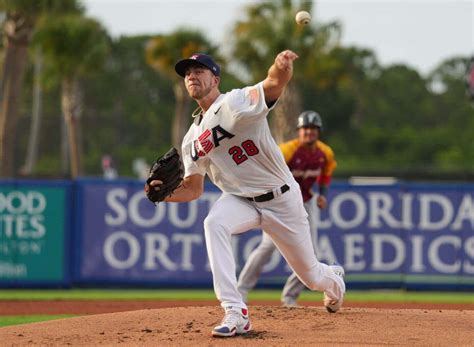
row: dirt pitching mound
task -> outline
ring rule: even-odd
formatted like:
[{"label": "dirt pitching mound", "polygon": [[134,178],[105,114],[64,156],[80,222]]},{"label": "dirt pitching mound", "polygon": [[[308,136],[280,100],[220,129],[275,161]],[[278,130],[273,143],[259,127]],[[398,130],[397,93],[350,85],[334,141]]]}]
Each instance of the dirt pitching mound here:
[{"label": "dirt pitching mound", "polygon": [[212,338],[211,329],[221,321],[223,313],[221,307],[199,306],[140,310],[83,316],[37,323],[12,326],[0,328],[0,341],[3,346],[21,345],[78,346],[111,345],[184,346],[274,346],[381,345],[470,346],[474,338],[474,311],[452,310],[394,309],[360,308],[348,307],[335,314],[329,314],[321,307],[286,308],[271,306],[250,306],[250,316],[253,327],[253,331],[246,335],[230,338]]}]

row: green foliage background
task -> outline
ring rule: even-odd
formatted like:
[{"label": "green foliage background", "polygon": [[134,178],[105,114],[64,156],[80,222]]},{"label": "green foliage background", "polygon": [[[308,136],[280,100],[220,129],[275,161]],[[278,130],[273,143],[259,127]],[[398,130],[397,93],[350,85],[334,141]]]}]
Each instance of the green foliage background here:
[{"label": "green foliage background", "polygon": [[[304,63],[295,66],[295,77],[304,109],[314,109],[322,115],[324,124],[322,139],[333,147],[338,163],[335,178],[346,178],[352,175],[387,175],[420,180],[427,179],[470,180],[474,178],[474,108],[466,93],[465,77],[470,57],[454,56],[440,62],[436,69],[424,76],[410,66],[402,65],[383,66],[378,62],[376,53],[363,47],[345,47],[337,43],[337,33],[342,25],[335,23],[317,23],[314,29],[319,41],[321,37],[331,42],[327,50],[306,51]],[[82,77],[81,81],[84,91],[84,107],[81,120],[84,155],[84,171],[86,176],[102,176],[101,157],[107,153],[114,158],[121,177],[133,177],[132,161],[140,156],[150,163],[171,146],[171,128],[175,105],[172,80],[148,66],[145,57],[145,48],[150,39],[160,33],[141,36],[127,36],[111,39],[110,51],[104,66],[93,75]],[[67,170],[61,160],[61,132],[60,85],[45,79],[43,94],[43,116],[41,126],[38,161],[32,177],[67,177]],[[30,66],[24,83],[15,157],[16,172],[19,172],[25,157],[31,118],[33,67],[30,58]],[[240,65],[237,69],[231,69],[233,61],[224,51],[245,50],[245,40],[230,41],[221,45],[225,73],[221,91],[243,86],[251,81],[252,69],[261,70],[259,64]],[[277,36],[269,48],[282,46],[281,36]],[[252,46],[248,51],[241,53],[239,60],[252,56]],[[236,23],[236,29],[242,30],[242,23]],[[293,11],[287,6],[284,11]],[[249,21],[246,25],[256,25]]]}]

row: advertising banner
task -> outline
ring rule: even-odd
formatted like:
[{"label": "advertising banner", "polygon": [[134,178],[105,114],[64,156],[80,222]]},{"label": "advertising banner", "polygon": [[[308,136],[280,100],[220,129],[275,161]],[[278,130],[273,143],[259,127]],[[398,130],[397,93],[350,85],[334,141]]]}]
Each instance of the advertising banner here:
[{"label": "advertising banner", "polygon": [[371,283],[375,286],[384,287],[408,287],[431,286],[435,284],[456,287],[462,285],[474,286],[474,190],[472,186],[463,186],[406,184],[399,186],[365,186],[338,185],[331,191],[329,208],[320,212],[319,223],[320,236],[318,241],[321,261],[331,262],[335,259],[343,265],[348,275],[347,280],[353,284],[359,283]]},{"label": "advertising banner", "polygon": [[135,183],[125,184],[104,184],[99,182],[81,184],[79,189],[82,219],[78,242],[81,252],[77,271],[80,280],[92,282],[153,283],[209,283],[211,276],[206,267],[207,261],[202,222],[216,193],[205,193],[199,200],[186,204],[173,204],[161,203],[156,206],[147,200],[143,192],[143,185]]},{"label": "advertising banner", "polygon": [[[326,263],[338,262],[346,268],[348,285],[375,287],[460,286],[474,286],[474,189],[471,185],[462,187],[431,185],[354,186],[343,183],[334,183],[329,194],[329,207],[318,214],[318,259]],[[203,221],[220,192],[209,183],[200,199],[189,203],[161,203],[155,206],[144,197],[142,183],[134,181],[109,183],[84,181],[79,184],[79,215],[77,239],[77,253],[74,279],[81,283],[108,283],[157,285],[210,286],[212,282],[204,240]],[[280,253],[276,252],[263,270],[260,285],[282,284],[291,272]],[[255,230],[233,238],[234,254],[239,270],[260,240],[261,231]]]},{"label": "advertising banner", "polygon": [[66,229],[67,208],[71,205],[68,200],[69,184],[59,182],[55,184],[39,184],[24,182],[17,182],[13,184],[0,184],[0,285],[5,286],[14,285],[15,283],[56,284],[66,283],[68,275],[68,263],[65,259]]}]

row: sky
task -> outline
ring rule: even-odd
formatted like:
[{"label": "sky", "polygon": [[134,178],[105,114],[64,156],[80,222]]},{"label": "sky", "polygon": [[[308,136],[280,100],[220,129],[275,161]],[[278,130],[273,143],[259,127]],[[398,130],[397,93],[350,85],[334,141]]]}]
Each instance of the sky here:
[{"label": "sky", "polygon": [[[474,56],[474,0],[318,0],[313,7],[313,20],[325,23],[336,20],[343,26],[342,45],[347,46],[352,45],[373,50],[383,66],[400,63],[407,65],[426,75],[443,61],[454,56]],[[185,27],[201,30],[214,42],[223,44],[236,20],[243,17],[243,8],[247,5],[260,2],[257,0],[82,0],[88,16],[98,19],[114,38],[121,35],[160,34],[170,33],[178,28]]]}]

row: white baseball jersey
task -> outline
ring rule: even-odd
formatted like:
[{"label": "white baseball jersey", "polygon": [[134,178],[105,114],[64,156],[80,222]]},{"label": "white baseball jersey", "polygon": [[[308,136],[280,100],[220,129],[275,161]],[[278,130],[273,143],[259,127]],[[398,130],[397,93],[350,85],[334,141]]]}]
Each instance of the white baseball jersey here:
[{"label": "white baseball jersey", "polygon": [[294,180],[279,148],[271,135],[266,117],[270,110],[266,104],[263,87],[263,82],[254,86],[241,89],[236,89],[219,96],[203,116],[198,116],[183,139],[182,150],[186,177],[195,174],[208,175],[212,182],[224,192],[238,196],[249,197],[257,196],[279,187]]}]

